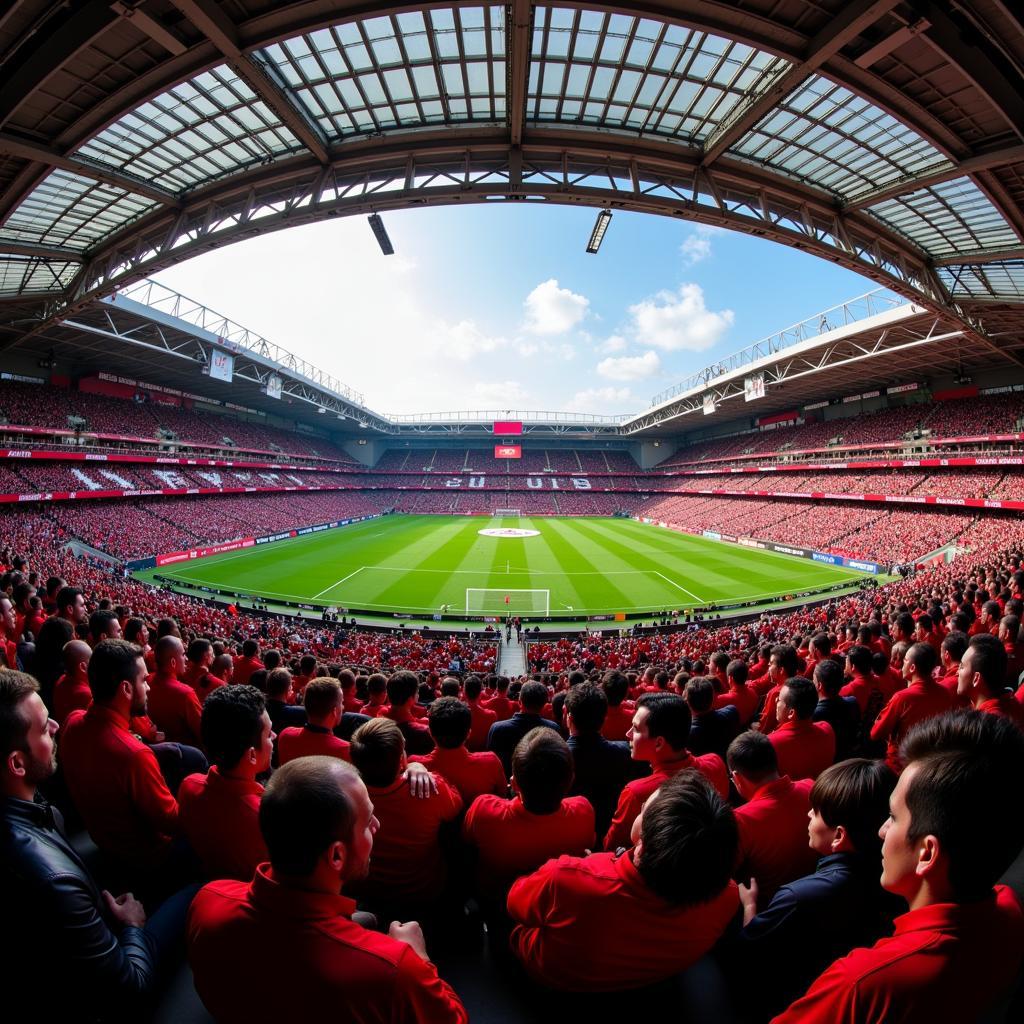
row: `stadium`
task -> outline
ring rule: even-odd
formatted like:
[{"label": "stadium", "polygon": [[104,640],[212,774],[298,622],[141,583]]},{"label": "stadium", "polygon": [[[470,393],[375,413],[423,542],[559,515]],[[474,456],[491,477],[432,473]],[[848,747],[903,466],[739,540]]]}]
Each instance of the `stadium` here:
[{"label": "stadium", "polygon": [[[1002,0],[804,0],[555,6],[166,0],[16,0],[0,18],[0,804],[0,885],[19,932],[0,956],[3,983],[51,999],[44,1016],[193,1022],[303,1018],[332,1009],[347,1021],[534,1021],[670,1011],[680,1021],[1013,1021],[1024,1015],[1024,823],[1017,812],[1024,766],[1024,17]],[[239,264],[249,244],[281,248],[298,232],[359,222],[375,249],[370,276],[398,252],[388,229],[428,217],[493,226],[494,268],[542,259],[573,210],[597,219],[575,248],[651,275],[655,257],[609,249],[654,222],[693,265],[734,237],[763,254],[723,277],[746,335],[729,344],[638,342],[639,309],[666,314],[666,292],[629,306],[632,327],[592,345],[599,381],[536,324],[502,345],[452,316],[451,382],[478,356],[550,368],[542,392],[521,392],[498,373],[476,393],[510,400],[388,412],[355,370],[365,347],[399,395],[415,394],[421,365],[375,336],[277,341],[212,272],[201,296],[172,286],[172,271]],[[551,225],[525,257],[504,217]],[[564,290],[580,330],[606,330],[593,302]],[[664,382],[650,400],[606,383]],[[475,278],[452,290],[467,310],[484,286]],[[928,961],[906,936],[920,932],[942,951]],[[517,394],[555,394],[547,411],[516,402]],[[775,295],[752,319],[742,292]],[[811,264],[845,275],[818,289]],[[428,265],[399,271],[435,284]]]}]

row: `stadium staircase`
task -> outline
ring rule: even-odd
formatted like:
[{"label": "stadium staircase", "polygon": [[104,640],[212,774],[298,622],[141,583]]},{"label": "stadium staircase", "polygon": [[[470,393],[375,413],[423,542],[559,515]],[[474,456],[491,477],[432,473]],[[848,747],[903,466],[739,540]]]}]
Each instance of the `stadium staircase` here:
[{"label": "stadium staircase", "polygon": [[498,663],[498,673],[511,679],[516,678],[526,673],[526,657],[525,644],[514,638],[507,642],[503,641],[500,643]]}]

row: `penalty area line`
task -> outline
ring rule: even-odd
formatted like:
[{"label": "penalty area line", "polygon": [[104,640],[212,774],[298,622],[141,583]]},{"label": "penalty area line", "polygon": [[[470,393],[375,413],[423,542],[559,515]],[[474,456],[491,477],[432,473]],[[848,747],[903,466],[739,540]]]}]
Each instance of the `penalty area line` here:
[{"label": "penalty area line", "polygon": [[313,601],[319,598],[323,595],[336,588],[366,568],[365,566],[361,566],[343,578],[321,591],[313,597]]},{"label": "penalty area line", "polygon": [[705,604],[706,602],[696,594],[672,580],[659,571],[655,570],[651,570],[657,575],[667,582],[692,598],[700,604]]}]

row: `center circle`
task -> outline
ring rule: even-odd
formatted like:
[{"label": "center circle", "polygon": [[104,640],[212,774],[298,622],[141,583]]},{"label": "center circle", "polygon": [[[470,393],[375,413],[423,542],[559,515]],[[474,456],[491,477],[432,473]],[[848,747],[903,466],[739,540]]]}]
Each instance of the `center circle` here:
[{"label": "center circle", "polygon": [[530,529],[510,528],[486,528],[478,531],[479,535],[486,536],[504,538],[526,538],[540,535],[540,531]]}]

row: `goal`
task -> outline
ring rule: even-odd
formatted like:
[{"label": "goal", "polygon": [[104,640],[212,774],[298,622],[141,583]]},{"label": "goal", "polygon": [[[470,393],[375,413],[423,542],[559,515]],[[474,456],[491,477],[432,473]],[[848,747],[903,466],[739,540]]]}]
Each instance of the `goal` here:
[{"label": "goal", "polygon": [[512,615],[541,615],[547,617],[550,613],[550,591],[546,589],[504,589],[466,588],[466,614],[499,616]]},{"label": "goal", "polygon": [[521,510],[518,508],[496,508],[493,513],[493,517],[504,517],[517,518],[521,517]]}]

